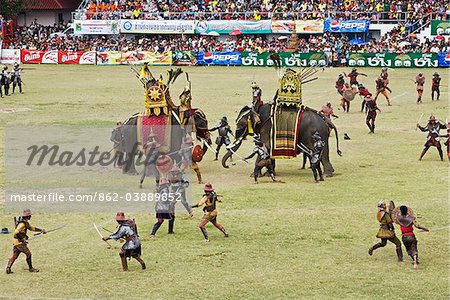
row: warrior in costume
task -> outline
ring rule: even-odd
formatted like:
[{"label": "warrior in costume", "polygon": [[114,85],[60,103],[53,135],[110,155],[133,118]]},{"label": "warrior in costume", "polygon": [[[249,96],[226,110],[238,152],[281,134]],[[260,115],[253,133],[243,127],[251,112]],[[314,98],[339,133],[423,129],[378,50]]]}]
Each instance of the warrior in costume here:
[{"label": "warrior in costume", "polygon": [[352,93],[354,98],[354,95],[358,93],[349,83],[345,83],[342,92],[343,92],[340,106],[343,108],[344,112],[349,112],[350,104],[350,100],[346,98],[346,95],[350,93]]},{"label": "warrior in costume", "polygon": [[231,128],[228,123],[227,118],[226,116],[223,116],[220,121],[219,125],[216,126],[211,129],[208,130],[211,132],[217,130],[219,135],[216,139],[217,148],[216,149],[215,160],[218,160],[218,157],[220,149],[223,144],[226,146],[230,145],[230,139],[227,134],[229,134],[233,135]]},{"label": "warrior in costume", "polygon": [[21,253],[25,253],[29,272],[38,272],[40,271],[32,266],[32,254],[27,246],[27,242],[28,238],[27,233],[28,230],[38,232],[46,233],[45,229],[41,229],[33,226],[29,223],[32,215],[31,209],[26,209],[19,218],[16,224],[13,239],[13,252],[8,262],[6,269],[6,274],[10,274],[13,273],[11,269],[15,261]]},{"label": "warrior in costume", "polygon": [[385,67],[384,66],[381,70],[381,72],[380,76],[384,82],[384,85],[385,89],[389,91],[389,93],[392,93],[392,90],[388,87],[389,83],[389,81],[388,77],[389,77],[388,73],[388,69]]},{"label": "warrior in costume", "polygon": [[324,181],[323,175],[322,172],[320,165],[320,161],[325,143],[322,139],[318,132],[315,132],[312,137],[314,141],[314,147],[312,152],[311,155],[310,161],[311,165],[311,169],[313,173],[314,177],[314,182],[317,183],[320,181]]},{"label": "warrior in costume", "polygon": [[103,237],[103,240],[107,240],[112,239],[116,240],[123,239],[126,241],[122,246],[119,255],[121,259],[122,267],[123,271],[128,271],[127,258],[133,258],[137,260],[140,264],[143,270],[147,269],[145,263],[141,257],[141,244],[138,233],[136,224],[134,220],[129,219],[125,218],[125,214],[122,212],[117,212],[115,219],[119,225],[117,231],[109,236]]},{"label": "warrior in costume", "polygon": [[180,103],[179,111],[180,113],[180,119],[182,123],[181,125],[183,126],[188,124],[189,122],[191,106],[192,98],[191,91],[191,87],[189,86],[185,86],[183,92],[179,95]]},{"label": "warrior in costume", "polygon": [[146,152],[146,156],[145,160],[144,169],[141,176],[140,183],[140,188],[142,188],[142,185],[146,176],[153,175],[155,176],[156,186],[158,187],[160,179],[160,175],[156,167],[156,162],[158,158],[160,144],[156,140],[156,135],[152,130],[149,135],[147,141],[143,146]]},{"label": "warrior in costume", "polygon": [[422,98],[424,87],[425,81],[425,77],[421,71],[416,77],[415,80],[417,93],[418,93],[417,103],[422,103]]},{"label": "warrior in costume", "polygon": [[195,208],[204,206],[203,209],[204,214],[202,219],[198,226],[202,232],[205,242],[209,242],[208,233],[205,226],[209,221],[218,229],[224,234],[224,237],[228,237],[229,235],[223,226],[217,222],[217,216],[218,214],[216,206],[217,202],[222,202],[221,196],[217,195],[211,183],[206,183],[204,187],[204,194],[201,200],[198,204],[192,206],[192,208]]},{"label": "warrior in costume", "polygon": [[424,148],[420,156],[419,160],[422,160],[423,157],[431,146],[433,146],[437,148],[441,161],[443,160],[443,153],[440,142],[440,135],[439,133],[441,129],[446,129],[447,127],[436,120],[435,116],[431,115],[428,122],[427,126],[423,127],[418,124],[417,123],[417,128],[418,128],[423,132],[428,132],[427,139],[426,143],[424,144]]},{"label": "warrior in costume", "polygon": [[326,104],[322,106],[321,110],[319,112],[330,121],[331,121],[331,117],[338,118],[338,116],[334,114],[333,108],[331,102],[326,102]]},{"label": "warrior in costume", "polygon": [[367,95],[371,93],[369,91],[363,84],[359,84],[358,87],[358,92],[361,97],[362,97],[361,111],[362,113],[365,107],[365,100],[364,100]]},{"label": "warrior in costume", "polygon": [[433,75],[432,82],[432,86],[431,91],[432,101],[434,101],[434,95],[436,91],[437,96],[437,100],[439,100],[440,96],[440,86],[441,78],[439,74],[435,72]]},{"label": "warrior in costume", "polygon": [[113,142],[113,149],[114,167],[118,167],[121,168],[123,163],[124,155],[124,153],[122,148],[123,138],[124,140],[123,131],[123,125],[121,121],[117,121],[116,126],[116,127],[112,132],[110,140]]},{"label": "warrior in costume", "polygon": [[246,161],[256,155],[257,155],[257,160],[256,158],[255,165],[253,175],[255,184],[258,184],[258,177],[264,167],[266,167],[269,174],[272,180],[275,181],[275,177],[273,169],[273,166],[268,147],[259,139],[255,137],[254,142],[256,146],[251,154],[247,157],[242,160]]},{"label": "warrior in costume", "polygon": [[403,261],[403,254],[400,240],[396,237],[393,224],[393,221],[389,212],[386,207],[386,203],[381,200],[378,203],[378,208],[377,219],[380,224],[380,228],[376,236],[376,237],[381,239],[382,241],[374,245],[368,251],[369,255],[372,255],[374,250],[379,249],[377,248],[385,247],[388,241],[396,245],[396,250],[397,256],[399,262]]},{"label": "warrior in costume", "polygon": [[16,86],[20,87],[19,88],[19,91],[22,95],[23,93],[22,88],[21,71],[17,62],[14,63],[12,79],[13,85],[12,93],[14,94]]},{"label": "warrior in costume", "polygon": [[447,124],[447,134],[445,135],[440,136],[442,137],[446,137],[447,139],[444,144],[445,145],[447,146],[447,153],[449,161],[450,161],[450,121],[448,121]]},{"label": "warrior in costume", "polygon": [[340,95],[342,95],[345,82],[344,77],[344,75],[343,74],[339,74],[338,79],[335,84],[335,87],[337,91]]},{"label": "warrior in costume", "polygon": [[262,91],[261,89],[255,81],[252,81],[251,85],[252,89],[252,107],[255,112],[258,113],[260,108],[263,104],[263,102],[261,98],[262,96]]},{"label": "warrior in costume", "polygon": [[358,75],[359,76],[363,76],[367,77],[367,75],[362,73],[357,72],[357,69],[355,68],[353,68],[351,72],[347,75],[344,71],[344,74],[345,76],[350,78],[350,85],[353,86],[358,86],[359,84],[357,80]]},{"label": "warrior in costume", "polygon": [[375,100],[377,100],[379,94],[382,94],[385,98],[388,104],[388,106],[391,106],[389,96],[386,91],[386,81],[380,76],[379,76],[376,81],[376,91]]},{"label": "warrior in costume", "polygon": [[170,194],[170,184],[168,180],[162,178],[160,185],[158,189],[159,199],[156,203],[155,208],[157,221],[154,225],[149,239],[153,240],[156,234],[160,227],[164,222],[164,220],[168,220],[169,226],[168,233],[173,234],[174,223],[175,219],[175,196]]},{"label": "warrior in costume", "polygon": [[366,117],[366,124],[370,130],[369,134],[370,133],[374,133],[375,127],[375,120],[377,115],[377,111],[381,112],[381,111],[377,106],[376,101],[372,98],[372,94],[369,93],[365,98],[367,116]]},{"label": "warrior in costume", "polygon": [[393,218],[395,222],[399,225],[402,233],[402,241],[407,251],[408,255],[412,258],[414,267],[416,269],[419,263],[418,254],[417,244],[417,240],[413,231],[415,227],[421,229],[425,231],[429,231],[429,229],[425,227],[421,226],[417,224],[416,219],[411,209],[403,205],[398,208],[394,209],[393,214]]},{"label": "warrior in costume", "polygon": [[191,168],[195,171],[197,176],[198,182],[200,185],[202,182],[202,176],[197,162],[192,161],[192,156],[193,140],[191,136],[187,135],[183,138],[183,142],[179,151],[179,155],[180,154],[182,159],[181,162],[181,170],[182,172],[191,166]]},{"label": "warrior in costume", "polygon": [[[187,201],[186,196],[186,190],[189,186],[189,182],[183,176],[183,174],[178,166],[175,164],[168,174],[168,180],[170,184],[170,194],[174,195],[175,199],[176,199],[175,204],[179,201],[182,203],[188,213],[192,218],[193,214],[192,209]],[[169,224],[169,234],[170,232],[170,222]],[[172,231],[173,233],[173,226]]]}]

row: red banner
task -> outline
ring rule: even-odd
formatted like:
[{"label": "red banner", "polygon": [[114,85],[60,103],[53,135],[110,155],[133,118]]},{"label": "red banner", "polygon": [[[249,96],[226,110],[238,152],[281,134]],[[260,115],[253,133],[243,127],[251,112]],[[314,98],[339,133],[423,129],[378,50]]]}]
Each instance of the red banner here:
[{"label": "red banner", "polygon": [[58,51],[56,50],[49,51],[29,50],[21,50],[21,62],[23,63],[50,64],[57,64],[58,62]]}]

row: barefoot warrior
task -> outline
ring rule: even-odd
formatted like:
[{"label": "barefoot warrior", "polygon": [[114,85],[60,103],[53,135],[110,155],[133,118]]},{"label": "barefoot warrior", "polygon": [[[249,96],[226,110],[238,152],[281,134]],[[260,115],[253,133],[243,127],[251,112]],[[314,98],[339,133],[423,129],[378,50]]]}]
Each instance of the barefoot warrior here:
[{"label": "barefoot warrior", "polygon": [[140,263],[143,270],[147,268],[145,264],[141,257],[141,244],[137,230],[137,227],[135,221],[130,219],[125,218],[125,214],[122,212],[117,212],[115,219],[119,225],[119,227],[116,232],[110,235],[102,238],[106,241],[110,239],[118,240],[123,238],[126,242],[123,244],[119,255],[121,259],[122,267],[123,271],[128,271],[127,259],[132,257]]},{"label": "barefoot warrior", "polygon": [[376,101],[380,93],[381,94],[385,97],[385,98],[388,104],[388,106],[391,106],[390,100],[386,90],[387,90],[387,85],[386,87],[385,80],[380,76],[379,76],[376,81],[376,92],[375,99]]},{"label": "barefoot warrior", "polygon": [[369,255],[372,255],[374,250],[379,249],[377,248],[385,247],[388,241],[396,245],[396,250],[397,256],[399,262],[403,261],[403,255],[400,240],[396,237],[394,229],[393,222],[390,212],[386,209],[386,203],[381,200],[378,203],[378,212],[376,216],[380,224],[380,228],[376,236],[376,237],[381,239],[382,241],[374,245],[368,251]]},{"label": "barefoot warrior", "polygon": [[428,132],[427,139],[426,143],[424,144],[424,148],[418,160],[422,160],[423,157],[431,146],[436,147],[438,151],[441,161],[443,160],[443,153],[440,142],[440,138],[439,131],[442,129],[446,129],[446,125],[442,124],[436,120],[435,116],[431,115],[428,122],[427,126],[423,127],[418,124],[417,122],[417,128],[418,128],[423,132]]},{"label": "barefoot warrior", "polygon": [[402,233],[402,240],[405,247],[409,256],[413,259],[414,268],[416,268],[419,263],[418,254],[417,244],[417,240],[413,231],[415,227],[421,229],[425,231],[430,231],[425,227],[423,227],[417,224],[416,219],[411,209],[403,205],[398,208],[393,209],[393,218],[395,222],[399,225]]},{"label": "barefoot warrior", "polygon": [[32,231],[41,232],[45,234],[46,232],[45,230],[32,226],[29,222],[31,218],[32,214],[31,209],[25,209],[22,214],[17,221],[16,226],[14,233],[13,240],[13,251],[12,255],[9,260],[6,269],[6,274],[10,274],[13,273],[11,269],[15,261],[21,253],[25,253],[29,272],[38,272],[40,271],[32,266],[32,254],[27,246],[27,242],[28,238],[27,233],[28,230]]},{"label": "barefoot warrior", "polygon": [[433,75],[432,82],[432,86],[431,91],[432,101],[434,101],[434,95],[436,91],[437,96],[437,100],[439,100],[440,96],[440,86],[441,78],[440,76],[436,71]]},{"label": "barefoot warrior", "polygon": [[423,73],[420,72],[416,77],[415,80],[417,93],[418,93],[417,103],[422,103],[422,98],[424,86],[425,80],[425,76],[424,78]]},{"label": "barefoot warrior", "polygon": [[375,127],[375,120],[377,115],[377,111],[381,111],[377,106],[376,101],[372,98],[372,94],[369,93],[365,98],[367,116],[366,117],[366,125],[369,127],[370,131],[369,133],[374,133]]},{"label": "barefoot warrior", "polygon": [[211,183],[206,183],[204,187],[204,194],[201,200],[198,204],[192,206],[192,208],[195,208],[204,206],[203,210],[204,214],[202,219],[198,226],[202,233],[206,242],[210,242],[209,241],[208,233],[205,226],[209,221],[218,229],[224,234],[224,238],[229,236],[225,229],[222,225],[217,222],[217,216],[218,214],[216,206],[217,202],[222,202],[221,198],[221,196],[217,195]]}]

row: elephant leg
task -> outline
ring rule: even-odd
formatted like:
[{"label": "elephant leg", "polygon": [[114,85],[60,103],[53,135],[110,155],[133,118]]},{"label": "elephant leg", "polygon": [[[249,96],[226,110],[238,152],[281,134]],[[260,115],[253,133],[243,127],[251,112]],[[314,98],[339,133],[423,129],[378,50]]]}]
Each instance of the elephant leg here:
[{"label": "elephant leg", "polygon": [[135,165],[134,158],[135,160],[135,155],[130,153],[127,153],[127,156],[124,162],[123,167],[122,169],[123,173],[131,175],[137,175],[138,173],[136,170]]}]

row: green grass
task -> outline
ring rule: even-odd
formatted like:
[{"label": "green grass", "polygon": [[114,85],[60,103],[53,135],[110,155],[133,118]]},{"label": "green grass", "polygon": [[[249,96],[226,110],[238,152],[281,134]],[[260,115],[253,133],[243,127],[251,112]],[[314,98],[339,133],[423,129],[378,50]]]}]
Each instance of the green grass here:
[{"label": "green grass", "polygon": [[[422,126],[431,112],[443,121],[448,117],[449,101],[448,87],[443,87],[440,102],[431,102],[430,91],[432,69],[424,70],[427,81],[423,104],[416,105],[416,91],[412,80],[419,70],[399,69],[390,71],[393,107],[388,107],[382,97],[378,102],[382,112],[377,119],[377,133],[369,136],[364,115],[359,112],[360,100],[356,99],[349,115],[337,110],[339,99],[334,89],[334,82],[342,69],[326,69],[320,79],[303,86],[303,103],[317,109],[328,100],[332,102],[339,117],[335,122],[340,134],[343,157],[336,156],[334,136],[331,141],[331,158],[337,175],[319,184],[313,184],[310,170],[298,170],[300,160],[284,160],[277,163],[278,178],[287,183],[273,184],[265,177],[259,185],[253,185],[249,175],[253,165],[238,164],[226,170],[208,154],[200,165],[206,181],[211,181],[224,197],[224,203],[219,205],[219,221],[230,231],[231,238],[223,239],[214,227],[208,227],[212,241],[204,244],[197,226],[202,214],[198,209],[193,219],[179,213],[175,227],[176,235],[166,235],[167,225],[162,226],[155,241],[147,240],[155,217],[150,211],[135,215],[143,242],[143,257],[149,269],[142,272],[134,261],[130,263],[131,273],[119,272],[118,242],[109,251],[92,228],[93,221],[113,228],[113,214],[51,214],[41,213],[34,216],[31,223],[48,229],[67,222],[66,228],[30,243],[35,266],[41,269],[41,273],[33,274],[26,272],[24,256],[16,262],[13,275],[0,274],[0,298],[140,298],[163,299],[183,298],[252,299],[270,298],[341,299],[449,299],[449,230],[417,234],[421,264],[418,271],[414,271],[407,257],[403,263],[397,263],[393,244],[377,250],[371,258],[366,252],[377,240],[376,202],[380,199],[394,200],[397,205],[409,204],[418,216],[419,223],[431,228],[447,226],[449,222],[448,181],[448,163],[439,161],[436,149],[431,149],[422,162],[417,161],[427,134],[414,130],[417,119],[423,112]],[[70,124],[111,125],[143,109],[143,90],[125,67],[63,66],[29,66],[24,76],[25,93],[0,100],[0,108],[26,108],[30,110],[14,113],[0,113],[1,125]],[[277,86],[275,70],[267,68],[198,68],[186,68],[193,83],[193,105],[204,109],[212,126],[224,114],[232,121],[242,106],[251,102],[250,82],[254,79],[262,86],[264,100],[271,99]],[[0,262],[6,263],[11,251],[11,235],[0,235]],[[363,69],[370,77],[361,79],[373,92],[378,69]],[[12,227],[13,214],[1,207],[0,227]],[[172,97],[176,99],[184,84],[181,76],[172,90]],[[252,147],[249,139],[238,152],[246,156]],[[443,77],[443,84],[449,85],[449,70],[438,70]],[[201,194],[201,186],[193,183],[193,194],[198,199]],[[347,142],[341,138],[345,131],[352,139]],[[154,68],[153,73],[164,72],[166,68]]]}]

